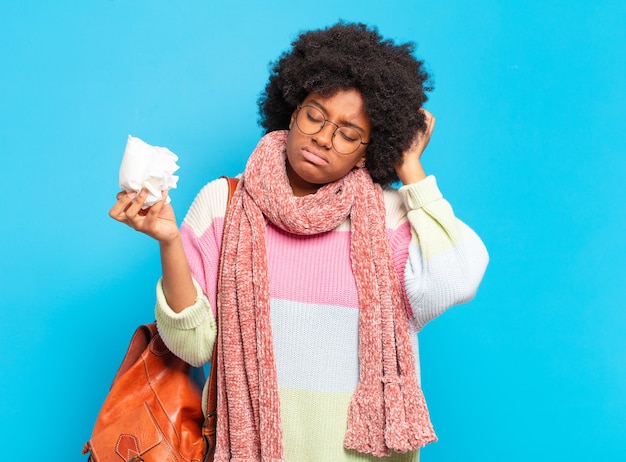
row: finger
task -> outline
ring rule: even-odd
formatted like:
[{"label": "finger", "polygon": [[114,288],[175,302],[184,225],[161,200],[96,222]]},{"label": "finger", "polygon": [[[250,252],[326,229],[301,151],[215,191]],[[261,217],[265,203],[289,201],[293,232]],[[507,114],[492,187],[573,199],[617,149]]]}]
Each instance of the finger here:
[{"label": "finger", "polygon": [[436,119],[433,115],[429,113],[430,115],[428,121],[428,131],[431,135],[434,130]]},{"label": "finger", "polygon": [[125,221],[125,215],[124,213],[129,206],[137,195],[137,192],[126,192],[122,191],[116,195],[117,201],[112,207],[109,211],[109,215],[114,219],[121,221]]},{"label": "finger", "polygon": [[436,119],[433,117],[429,119],[427,123],[426,134],[427,138],[429,138],[429,140],[431,136],[434,131]]},{"label": "finger", "polygon": [[168,195],[167,191],[162,191],[161,193],[162,197],[160,201],[154,204],[149,208],[145,210],[146,221],[145,222],[146,227],[150,227],[158,221],[161,212],[166,202],[167,195]]},{"label": "finger", "polygon": [[146,189],[142,189],[135,199],[128,207],[125,211],[126,218],[132,222],[139,216],[145,215],[147,212],[142,212],[144,205],[149,193]]},{"label": "finger", "polygon": [[431,133],[434,128],[435,122],[436,120],[433,114],[428,111],[428,110],[424,108],[420,108],[420,111],[423,113],[424,117],[425,124],[427,128],[426,132]]},{"label": "finger", "polygon": [[425,120],[427,120],[434,117],[432,113],[426,109],[422,107],[420,110],[423,114],[425,118]]},{"label": "finger", "polygon": [[155,206],[158,205],[157,213],[156,214],[160,213],[161,209],[166,205],[169,192],[168,190],[162,190],[161,193],[161,199],[157,204],[156,202]]}]

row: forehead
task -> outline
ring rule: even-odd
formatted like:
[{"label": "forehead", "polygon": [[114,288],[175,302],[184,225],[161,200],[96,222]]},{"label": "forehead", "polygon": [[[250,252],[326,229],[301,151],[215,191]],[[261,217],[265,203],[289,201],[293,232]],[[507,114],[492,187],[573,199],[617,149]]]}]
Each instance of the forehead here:
[{"label": "forehead", "polygon": [[320,108],[325,112],[327,117],[337,122],[346,122],[357,123],[365,128],[369,128],[369,122],[366,115],[364,102],[360,92],[355,89],[341,89],[329,96],[323,96],[317,93],[310,93],[301,104],[310,104]]}]

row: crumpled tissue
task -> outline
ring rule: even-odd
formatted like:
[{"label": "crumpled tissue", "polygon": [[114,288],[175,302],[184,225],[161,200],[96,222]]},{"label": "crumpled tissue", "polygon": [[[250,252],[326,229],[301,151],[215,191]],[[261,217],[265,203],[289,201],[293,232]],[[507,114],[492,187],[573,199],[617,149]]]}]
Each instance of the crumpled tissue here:
[{"label": "crumpled tissue", "polygon": [[[163,147],[153,146],[136,137],[129,135],[119,173],[119,184],[122,190],[129,192],[140,192],[143,187],[150,193],[142,207],[144,209],[150,207],[162,199],[161,191],[175,188],[179,177],[172,174],[180,168],[177,164],[178,157],[168,149]],[[166,203],[171,201],[168,195]]]}]

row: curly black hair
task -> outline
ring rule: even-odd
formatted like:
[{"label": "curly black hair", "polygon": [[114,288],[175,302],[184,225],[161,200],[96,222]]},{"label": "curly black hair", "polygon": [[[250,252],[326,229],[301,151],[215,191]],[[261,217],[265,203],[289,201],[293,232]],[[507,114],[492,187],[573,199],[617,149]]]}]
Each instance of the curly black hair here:
[{"label": "curly black hair", "polygon": [[402,164],[402,152],[410,146],[418,130],[425,130],[425,117],[419,110],[428,99],[425,92],[432,91],[432,84],[424,63],[413,55],[416,44],[411,42],[398,44],[381,36],[376,28],[360,23],[349,23],[342,21],[328,28],[302,32],[292,43],[290,49],[282,53],[276,61],[271,64],[269,81],[259,99],[259,123],[267,133],[276,130],[288,129],[291,115],[298,104],[302,102],[309,93],[315,92],[327,97],[342,89],[354,88],[360,91],[364,101],[365,111],[371,125],[371,139],[367,149],[366,166],[373,180],[384,186],[399,180],[394,166]]}]

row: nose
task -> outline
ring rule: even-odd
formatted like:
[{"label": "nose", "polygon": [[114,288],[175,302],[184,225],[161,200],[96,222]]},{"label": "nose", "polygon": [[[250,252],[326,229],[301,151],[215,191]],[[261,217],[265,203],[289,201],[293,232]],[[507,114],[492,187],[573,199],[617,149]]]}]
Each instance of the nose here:
[{"label": "nose", "polygon": [[326,122],[322,128],[318,133],[313,136],[315,140],[319,145],[329,149],[332,147],[332,139],[334,135],[335,131],[337,127],[330,121],[326,121]]}]

